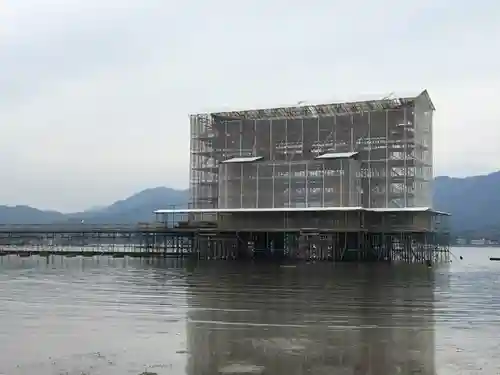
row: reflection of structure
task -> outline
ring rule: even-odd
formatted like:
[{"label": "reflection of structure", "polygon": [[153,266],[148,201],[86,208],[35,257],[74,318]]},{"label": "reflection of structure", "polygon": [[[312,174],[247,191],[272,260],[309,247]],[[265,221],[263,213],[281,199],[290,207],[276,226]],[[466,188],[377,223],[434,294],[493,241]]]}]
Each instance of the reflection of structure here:
[{"label": "reflection of structure", "polygon": [[377,375],[419,373],[425,375],[434,373],[433,286],[431,273],[424,269],[421,275],[380,265],[367,268],[350,268],[336,269],[305,266],[293,269],[264,270],[260,268],[233,270],[216,268],[196,273],[188,279],[188,302],[191,308],[187,330],[189,351],[188,374],[255,373],[279,375],[310,374],[366,374]]},{"label": "reflection of structure", "polygon": [[[211,222],[220,230],[234,233],[241,243],[254,242],[261,248],[269,249],[271,242],[286,252],[301,257],[309,257],[311,246],[317,247],[320,258],[344,259],[347,250],[355,250],[356,254],[350,254],[351,259],[403,259],[411,261],[431,260],[437,247],[447,244],[447,238],[435,236],[443,225],[443,215],[432,210],[432,118],[434,107],[426,90],[417,95],[336,104],[312,105],[191,115],[191,169],[190,184],[192,208],[182,210],[157,210],[159,214],[190,214],[190,223]],[[298,254],[293,251],[300,242],[304,244]]]}]

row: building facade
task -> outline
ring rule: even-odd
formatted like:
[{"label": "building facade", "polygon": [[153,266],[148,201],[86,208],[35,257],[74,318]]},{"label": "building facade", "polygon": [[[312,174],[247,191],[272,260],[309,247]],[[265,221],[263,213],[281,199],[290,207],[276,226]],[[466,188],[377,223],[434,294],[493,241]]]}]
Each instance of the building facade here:
[{"label": "building facade", "polygon": [[417,95],[406,97],[396,97],[336,104],[312,105],[191,115],[190,176],[191,208],[198,209],[274,209],[326,207],[379,209],[390,208],[432,208],[432,121],[434,106],[426,90]]}]

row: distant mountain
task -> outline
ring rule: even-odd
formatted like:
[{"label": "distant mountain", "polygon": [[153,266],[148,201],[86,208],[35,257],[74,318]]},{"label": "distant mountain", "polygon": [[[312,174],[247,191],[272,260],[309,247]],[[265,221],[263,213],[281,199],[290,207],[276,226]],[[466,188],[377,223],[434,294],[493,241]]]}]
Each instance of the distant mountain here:
[{"label": "distant mountain", "polygon": [[79,222],[83,220],[87,223],[105,223],[122,224],[153,221],[154,217],[153,211],[160,208],[167,208],[173,205],[179,208],[186,207],[189,199],[189,194],[188,190],[178,190],[165,187],[157,187],[139,192],[126,199],[117,201],[109,206],[91,209],[83,212],[76,213],[64,214],[54,211],[44,211],[26,206],[0,206],[0,224],[45,224],[57,222]]},{"label": "distant mountain", "polygon": [[457,234],[473,237],[500,238],[500,172],[496,172],[486,175],[462,178],[436,177],[434,184],[434,202],[435,208],[452,214],[451,220],[452,230]]},{"label": "distant mountain", "polygon": [[153,221],[155,219],[153,211],[162,208],[167,208],[172,205],[178,208],[187,208],[189,199],[189,190],[179,190],[163,187],[158,187],[144,190],[125,199],[117,201],[109,206],[96,211],[88,211],[81,213],[69,214],[65,216],[71,221],[78,221],[85,220],[86,223],[107,223],[122,224]]},{"label": "distant mountain", "polygon": [[98,212],[107,208],[107,206],[93,206],[84,211],[85,212]]},{"label": "distant mountain", "polygon": [[[500,239],[500,171],[487,175],[462,178],[437,177],[434,182],[434,203],[436,209],[451,213],[452,230],[455,234],[473,238],[484,237],[492,239]],[[129,223],[146,222],[154,220],[153,211],[160,208],[166,208],[170,206],[187,207],[189,196],[188,190],[178,190],[165,187],[158,187],[142,191],[126,199],[118,201],[106,207],[96,207],[80,213],[64,214],[54,211],[44,211],[26,206],[0,206],[0,224],[44,224],[65,221],[79,221],[83,220],[87,223]]]},{"label": "distant mountain", "polygon": [[0,224],[23,224],[27,223],[48,224],[65,219],[65,215],[56,211],[47,211],[41,210],[27,206],[8,206],[0,205]]}]

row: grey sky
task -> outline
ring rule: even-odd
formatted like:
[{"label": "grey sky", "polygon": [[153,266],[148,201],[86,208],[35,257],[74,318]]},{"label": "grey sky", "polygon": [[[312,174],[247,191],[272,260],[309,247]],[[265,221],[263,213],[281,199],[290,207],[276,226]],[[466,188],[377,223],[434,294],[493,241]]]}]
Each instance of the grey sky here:
[{"label": "grey sky", "polygon": [[437,108],[435,119],[435,173],[457,176],[486,173],[500,169],[500,106],[495,102],[500,96],[500,23],[500,5],[499,1],[425,0],[414,1],[388,0],[310,0],[196,1],[140,0],[4,0],[0,17],[0,204],[25,204],[68,211],[109,203],[145,188],[163,185],[177,188],[188,187],[189,132],[188,113],[216,109],[292,104],[298,101],[328,101],[367,92],[387,94],[392,91],[428,89]]}]

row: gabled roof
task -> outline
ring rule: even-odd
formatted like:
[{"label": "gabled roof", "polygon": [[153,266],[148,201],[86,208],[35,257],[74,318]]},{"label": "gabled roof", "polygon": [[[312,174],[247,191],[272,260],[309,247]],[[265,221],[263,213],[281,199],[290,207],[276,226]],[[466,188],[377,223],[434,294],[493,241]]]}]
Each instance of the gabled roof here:
[{"label": "gabled roof", "polygon": [[205,116],[210,115],[216,118],[226,119],[253,120],[274,118],[275,119],[300,118],[310,118],[360,112],[361,111],[372,111],[398,108],[402,105],[406,105],[412,102],[417,98],[423,96],[428,102],[433,111],[436,110],[430,98],[428,91],[424,89],[423,91],[401,92],[391,92],[387,94],[364,94],[342,100],[333,100],[328,103],[318,104],[303,102],[289,106],[272,107],[240,110],[225,110],[195,115],[193,116]]},{"label": "gabled roof", "polygon": [[423,96],[428,102],[430,107],[434,110],[436,109],[433,103],[427,90],[426,89],[422,91],[417,97]]}]

